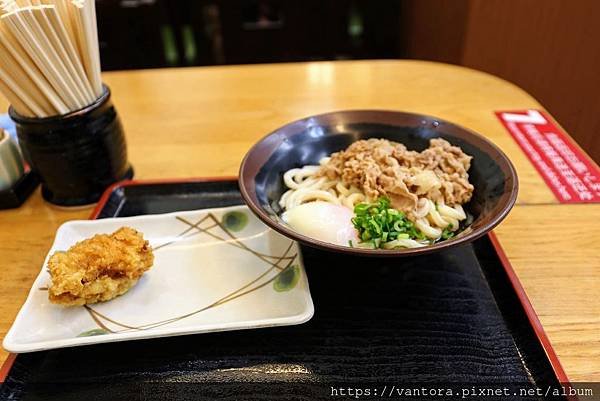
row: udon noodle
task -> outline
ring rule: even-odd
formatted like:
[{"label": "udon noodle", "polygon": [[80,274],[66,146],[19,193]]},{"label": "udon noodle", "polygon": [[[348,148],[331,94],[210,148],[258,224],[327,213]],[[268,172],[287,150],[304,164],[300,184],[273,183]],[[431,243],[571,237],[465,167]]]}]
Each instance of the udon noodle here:
[{"label": "udon noodle", "polygon": [[286,212],[306,203],[318,201],[346,207],[353,210],[358,204],[375,202],[380,197],[390,198],[392,208],[402,211],[406,216],[423,235],[421,239],[400,239],[383,243],[382,248],[404,247],[408,248],[424,246],[440,240],[444,232],[456,233],[460,228],[460,224],[467,217],[462,205],[471,198],[473,187],[467,180],[471,157],[463,153],[461,149],[442,139],[431,139],[430,147],[422,152],[409,151],[401,144],[379,139],[354,142],[348,149],[320,159],[319,165],[309,165],[288,170],[283,174],[283,181],[288,189],[279,200],[280,207]]}]

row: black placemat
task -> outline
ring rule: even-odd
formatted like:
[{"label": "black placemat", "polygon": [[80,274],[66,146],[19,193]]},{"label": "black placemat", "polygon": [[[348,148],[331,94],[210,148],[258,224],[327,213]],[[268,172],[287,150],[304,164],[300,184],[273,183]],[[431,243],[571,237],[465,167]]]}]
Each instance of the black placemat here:
[{"label": "black placemat", "polygon": [[[340,396],[340,389],[362,389],[362,399],[377,397],[392,387],[415,390],[420,386],[442,389],[455,388],[457,396],[424,397],[443,399],[460,399],[460,392],[474,387],[469,399],[476,399],[480,388],[511,386],[511,394],[497,399],[541,399],[526,392],[559,385],[551,365],[508,278],[505,270],[489,238],[485,237],[472,244],[441,253],[414,258],[388,259],[346,257],[301,247],[315,307],[315,316],[308,323],[298,326],[196,335],[71,348],[19,355],[0,392],[0,399],[30,400],[201,399],[306,399],[357,398]],[[242,203],[235,181],[196,183],[135,185],[116,188],[99,212],[99,218],[232,205]]]}]

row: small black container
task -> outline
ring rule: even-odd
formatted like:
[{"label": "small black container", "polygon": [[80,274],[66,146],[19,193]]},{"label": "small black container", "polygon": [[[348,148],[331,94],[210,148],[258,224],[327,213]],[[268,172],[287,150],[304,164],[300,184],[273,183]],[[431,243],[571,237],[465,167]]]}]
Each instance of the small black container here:
[{"label": "small black container", "polygon": [[10,106],[9,115],[15,123],[19,140],[25,159],[42,179],[42,197],[50,203],[62,206],[74,206],[90,204],[98,201],[104,190],[112,183],[133,177],[133,169],[128,163],[126,145],[122,125],[115,109],[110,100],[110,89],[104,85],[104,91],[101,97],[85,108],[62,115],[45,118],[36,118],[22,117]]}]

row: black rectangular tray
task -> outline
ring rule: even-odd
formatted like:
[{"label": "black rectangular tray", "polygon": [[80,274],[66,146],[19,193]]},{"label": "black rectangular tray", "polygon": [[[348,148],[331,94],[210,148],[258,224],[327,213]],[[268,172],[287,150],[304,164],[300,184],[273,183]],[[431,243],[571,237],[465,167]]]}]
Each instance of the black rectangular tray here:
[{"label": "black rectangular tray", "polygon": [[[388,259],[345,257],[301,246],[316,313],[308,323],[298,326],[206,334],[70,348],[23,354],[8,359],[12,366],[0,390],[0,399],[24,400],[213,399],[329,399],[342,388],[355,387],[370,390],[371,398],[396,386],[450,386],[457,389],[509,385],[536,391],[568,381],[513,271],[492,234],[468,245],[435,254],[411,258]],[[180,182],[124,182],[106,192],[92,218],[118,217],[242,204],[236,180],[230,179]],[[541,399],[517,393],[501,399]]]}]

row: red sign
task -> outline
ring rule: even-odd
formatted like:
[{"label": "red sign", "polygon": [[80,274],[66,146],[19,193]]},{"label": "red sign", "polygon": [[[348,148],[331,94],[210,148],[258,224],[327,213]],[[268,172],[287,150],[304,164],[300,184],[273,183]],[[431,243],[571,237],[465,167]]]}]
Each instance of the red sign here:
[{"label": "red sign", "polygon": [[561,203],[579,203],[600,202],[600,169],[585,153],[581,151],[561,129],[557,127],[548,115],[541,111],[535,110],[524,110],[520,111],[501,111],[495,113],[541,175],[547,184]]}]

